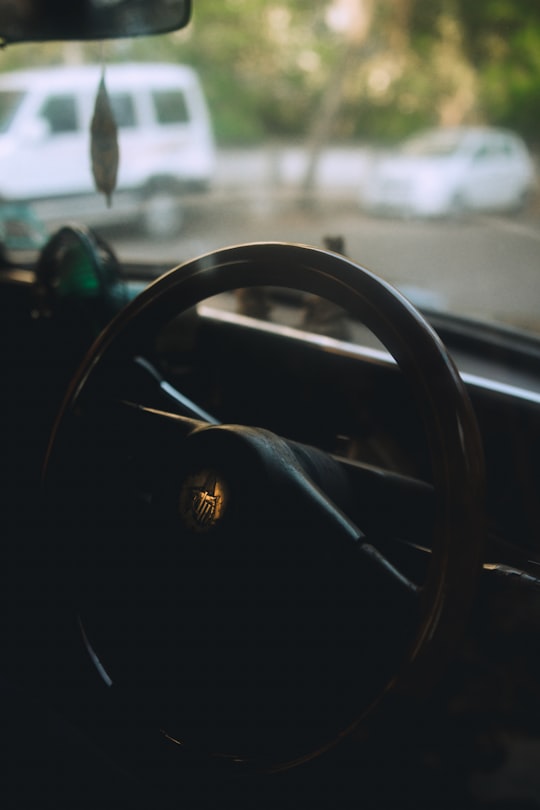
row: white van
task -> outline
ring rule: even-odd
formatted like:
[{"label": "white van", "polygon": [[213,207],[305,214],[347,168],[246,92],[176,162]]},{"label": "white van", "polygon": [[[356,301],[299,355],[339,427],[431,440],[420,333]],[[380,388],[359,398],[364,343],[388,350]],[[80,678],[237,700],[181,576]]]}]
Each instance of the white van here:
[{"label": "white van", "polygon": [[209,112],[197,74],[191,67],[170,64],[132,63],[105,66],[105,81],[117,124],[120,155],[117,188],[113,195],[112,207],[108,208],[104,196],[95,190],[90,157],[90,126],[102,70],[101,65],[65,66],[0,74],[0,200],[32,202],[37,213],[45,222],[66,221],[66,215],[92,226],[125,221],[127,216],[140,221],[148,233],[154,236],[168,236],[178,230],[182,219],[181,194],[187,191],[206,189],[213,178],[215,151]]}]

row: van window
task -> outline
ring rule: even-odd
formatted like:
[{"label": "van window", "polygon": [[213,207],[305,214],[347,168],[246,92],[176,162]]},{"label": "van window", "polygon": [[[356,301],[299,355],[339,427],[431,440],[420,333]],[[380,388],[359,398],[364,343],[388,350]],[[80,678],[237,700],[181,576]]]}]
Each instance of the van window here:
[{"label": "van window", "polygon": [[42,107],[40,114],[49,124],[51,134],[61,134],[75,132],[78,130],[78,126],[75,97],[69,95],[50,96]]},{"label": "van window", "polygon": [[24,93],[17,91],[2,91],[0,94],[0,132],[6,132],[9,128],[15,114],[24,96]]},{"label": "van window", "polygon": [[152,96],[156,115],[156,120],[161,124],[169,124],[186,123],[188,120],[188,114],[187,107],[184,95],[181,91],[173,90],[159,90],[152,92]]},{"label": "van window", "polygon": [[110,101],[114,116],[115,121],[118,128],[128,128],[135,127],[136,123],[135,114],[135,108],[132,96],[128,93],[118,93],[110,95]]}]

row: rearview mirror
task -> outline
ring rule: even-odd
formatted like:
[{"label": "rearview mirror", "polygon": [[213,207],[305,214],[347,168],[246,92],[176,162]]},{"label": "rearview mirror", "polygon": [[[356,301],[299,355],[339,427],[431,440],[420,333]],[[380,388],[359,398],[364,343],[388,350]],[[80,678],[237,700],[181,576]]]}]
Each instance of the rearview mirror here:
[{"label": "rearview mirror", "polygon": [[95,40],[132,37],[164,33],[186,27],[191,15],[191,0],[0,0],[0,39],[3,44],[22,42],[45,41]]}]

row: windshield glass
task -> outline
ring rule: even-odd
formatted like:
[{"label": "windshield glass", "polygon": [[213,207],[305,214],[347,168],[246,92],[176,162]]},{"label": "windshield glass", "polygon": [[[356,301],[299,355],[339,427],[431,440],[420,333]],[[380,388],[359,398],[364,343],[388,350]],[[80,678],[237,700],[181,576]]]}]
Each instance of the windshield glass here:
[{"label": "windshield glass", "polygon": [[[206,251],[241,242],[276,239],[317,245],[338,244],[345,254],[397,286],[418,306],[540,333],[539,200],[537,181],[538,125],[540,118],[540,6],[523,0],[509,3],[343,0],[273,2],[232,0],[220,3],[194,2],[192,21],[186,29],[169,35],[94,43],[12,45],[2,51],[0,90],[11,71],[39,67],[40,79],[33,73],[27,90],[35,94],[17,146],[0,144],[0,199],[27,205],[49,231],[74,220],[90,225],[106,238],[125,265],[133,259],[155,265],[155,274]],[[96,125],[96,98],[103,75],[105,97],[117,121],[118,171],[93,161],[91,126],[107,130],[107,115]],[[476,143],[451,170],[408,171],[406,163],[388,159],[400,155],[446,155],[460,143],[457,128],[474,128]],[[5,131],[20,96],[5,89],[0,92],[0,120]]]}]

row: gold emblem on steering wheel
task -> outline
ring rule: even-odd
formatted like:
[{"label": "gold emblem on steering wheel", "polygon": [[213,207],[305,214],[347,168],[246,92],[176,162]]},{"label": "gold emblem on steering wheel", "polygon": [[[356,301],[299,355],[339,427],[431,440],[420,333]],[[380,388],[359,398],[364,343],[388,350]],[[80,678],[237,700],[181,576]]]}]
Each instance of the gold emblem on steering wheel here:
[{"label": "gold emblem on steering wheel", "polygon": [[215,526],[222,516],[227,502],[228,494],[225,486],[216,473],[210,470],[203,470],[188,475],[182,486],[179,504],[180,513],[188,527],[197,532],[206,532]]}]

